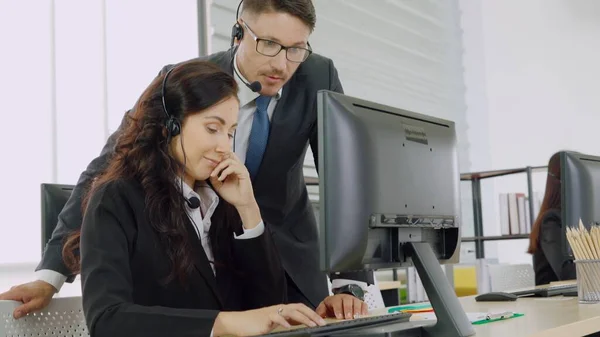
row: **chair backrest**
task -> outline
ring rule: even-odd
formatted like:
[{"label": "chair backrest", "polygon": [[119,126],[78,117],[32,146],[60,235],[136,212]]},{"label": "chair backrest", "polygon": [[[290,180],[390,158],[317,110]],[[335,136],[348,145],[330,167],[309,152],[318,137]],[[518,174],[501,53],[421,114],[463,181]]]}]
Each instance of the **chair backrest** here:
[{"label": "chair backrest", "polygon": [[73,185],[50,184],[41,184],[41,210],[42,220],[41,218],[42,226],[42,252],[44,251],[45,247],[57,225],[59,212],[61,212],[70,196],[74,187]]},{"label": "chair backrest", "polygon": [[29,314],[22,318],[15,320],[12,315],[15,308],[22,303],[13,301],[0,301],[0,337],[17,337],[50,336],[56,337],[89,336],[82,308],[81,297],[66,297],[62,298],[54,298],[44,310]]},{"label": "chair backrest", "polygon": [[532,265],[528,264],[491,264],[488,265],[490,280],[491,291],[496,292],[507,291],[525,288],[531,288],[535,286],[535,278]]}]

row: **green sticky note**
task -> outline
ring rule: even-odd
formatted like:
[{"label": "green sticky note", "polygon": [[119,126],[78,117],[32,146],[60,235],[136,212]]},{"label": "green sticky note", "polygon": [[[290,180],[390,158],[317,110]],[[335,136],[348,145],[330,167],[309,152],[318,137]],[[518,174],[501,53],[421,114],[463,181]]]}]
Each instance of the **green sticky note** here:
[{"label": "green sticky note", "polygon": [[412,310],[427,309],[431,308],[431,304],[429,303],[422,303],[420,304],[404,305],[393,307],[388,309],[388,313],[397,312],[403,310]]},{"label": "green sticky note", "polygon": [[493,319],[486,319],[472,322],[473,325],[478,325],[485,324],[497,321],[509,319],[524,316],[524,314],[520,313],[514,313],[512,316],[508,317],[499,318]]}]

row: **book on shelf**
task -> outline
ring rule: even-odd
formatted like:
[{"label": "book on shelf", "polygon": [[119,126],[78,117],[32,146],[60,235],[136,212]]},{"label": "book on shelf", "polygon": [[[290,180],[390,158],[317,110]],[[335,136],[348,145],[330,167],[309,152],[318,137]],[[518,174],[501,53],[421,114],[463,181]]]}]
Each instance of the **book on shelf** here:
[{"label": "book on shelf", "polygon": [[[421,279],[415,267],[406,267],[406,274],[407,294],[406,301],[409,303],[417,303],[430,301],[429,300],[427,293],[424,287]],[[446,270],[445,266],[442,266],[442,270],[444,274],[446,274]]]},{"label": "book on shelf", "polygon": [[[501,235],[509,235],[530,234],[532,225],[530,215],[529,198],[531,198],[524,193],[516,192],[518,193],[500,193],[499,196],[500,223],[501,227]],[[539,192],[534,192],[533,197],[533,204],[534,220],[539,211],[543,197],[543,194]]]},{"label": "book on shelf", "polygon": [[428,301],[428,298],[419,275],[415,267],[407,267],[407,303],[415,303],[424,302]]}]

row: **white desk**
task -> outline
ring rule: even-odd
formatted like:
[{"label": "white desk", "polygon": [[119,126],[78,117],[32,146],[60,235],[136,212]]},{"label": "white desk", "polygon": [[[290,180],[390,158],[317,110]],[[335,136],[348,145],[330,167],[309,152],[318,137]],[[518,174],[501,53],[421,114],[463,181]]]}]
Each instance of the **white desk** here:
[{"label": "white desk", "polygon": [[[520,298],[516,301],[510,302],[476,302],[473,296],[458,298],[465,312],[479,312],[500,311],[504,310],[522,313],[525,316],[473,326],[477,337],[568,337],[583,336],[600,331],[600,304],[579,304],[577,297],[564,297],[560,296],[545,298]],[[417,321],[419,315],[415,315],[410,321]]]},{"label": "white desk", "polygon": [[521,298],[513,302],[476,302],[473,295],[460,299],[461,304],[466,312],[476,312],[495,311],[504,309],[525,314],[524,316],[475,326],[476,336],[505,337],[537,336],[544,337],[566,337],[583,336],[600,331],[600,304],[579,304],[577,297],[564,297],[560,296],[545,298]]}]

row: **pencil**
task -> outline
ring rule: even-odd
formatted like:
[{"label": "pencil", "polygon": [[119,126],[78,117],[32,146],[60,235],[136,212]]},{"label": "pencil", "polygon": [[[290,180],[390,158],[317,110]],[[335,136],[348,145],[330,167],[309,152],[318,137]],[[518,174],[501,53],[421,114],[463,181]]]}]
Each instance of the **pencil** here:
[{"label": "pencil", "polygon": [[588,230],[580,219],[579,223],[577,227],[568,227],[566,230],[566,238],[573,252],[577,266],[577,278],[581,288],[579,293],[586,297],[592,293],[600,292],[600,229],[598,225],[592,225]]}]

